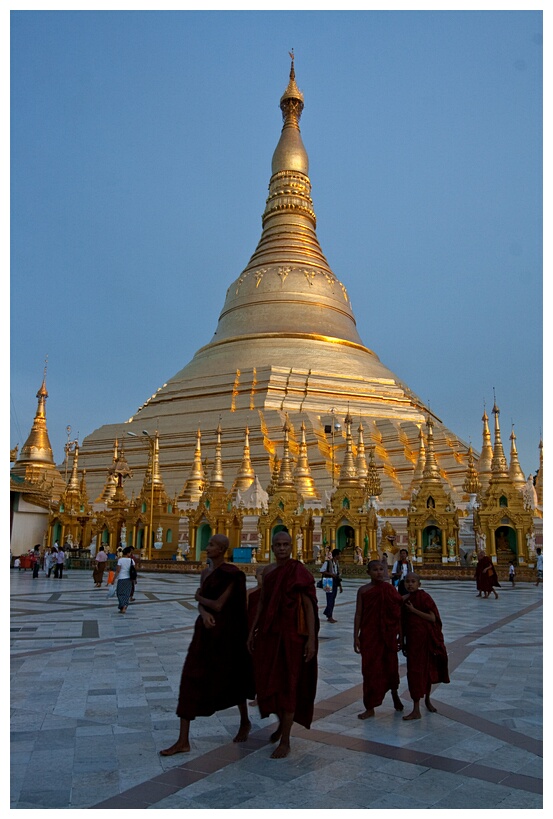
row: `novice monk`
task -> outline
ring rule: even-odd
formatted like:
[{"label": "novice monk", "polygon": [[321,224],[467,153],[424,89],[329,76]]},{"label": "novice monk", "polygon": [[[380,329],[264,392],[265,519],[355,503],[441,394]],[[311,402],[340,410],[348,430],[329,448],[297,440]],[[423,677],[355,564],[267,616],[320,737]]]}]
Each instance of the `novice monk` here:
[{"label": "novice monk", "polygon": [[394,587],[385,581],[384,569],[380,560],[370,560],[367,569],[372,582],[359,588],[358,592],[354,624],[354,649],[356,653],[361,653],[363,682],[363,703],[366,710],[357,716],[360,720],[375,716],[374,708],[381,704],[387,691],[391,690],[395,710],[402,711],[404,706],[398,696],[399,674],[397,653],[401,647],[401,609],[402,599]]},{"label": "novice monk", "polygon": [[242,742],[247,739],[251,726],[248,716],[246,700],[254,695],[254,689],[251,659],[246,647],[247,633],[246,585],[244,573],[234,566],[223,561],[229,542],[226,536],[218,534],[211,537],[206,550],[212,566],[201,573],[200,589],[196,593],[200,615],[196,622],[193,636],[183,668],[177,710],[180,721],[180,732],[177,742],[159,753],[166,756],[190,751],[189,736],[190,721],[197,716],[211,716],[214,712],[238,705],[240,715],[240,726],[233,742]]},{"label": "novice monk", "polygon": [[312,721],[317,680],[317,634],[319,626],[315,585],[312,574],[298,561],[291,558],[292,542],[288,532],[280,531],[273,537],[272,548],[276,562],[265,567],[257,613],[248,637],[248,647],[253,654],[258,706],[262,719],[274,713],[278,716],[279,726],[271,736],[271,742],[280,741],[271,758],[284,758],[290,753],[290,732],[294,721],[309,729]]},{"label": "novice monk", "polygon": [[420,577],[414,573],[409,573],[405,579],[405,586],[408,593],[405,597],[402,609],[402,626],[404,653],[407,658],[407,676],[409,692],[413,701],[413,711],[402,718],[405,720],[421,719],[419,704],[420,700],[424,696],[426,708],[431,712],[437,712],[430,700],[431,684],[450,682],[448,672],[448,658],[442,632],[442,625],[438,609],[431,596],[420,588]]}]

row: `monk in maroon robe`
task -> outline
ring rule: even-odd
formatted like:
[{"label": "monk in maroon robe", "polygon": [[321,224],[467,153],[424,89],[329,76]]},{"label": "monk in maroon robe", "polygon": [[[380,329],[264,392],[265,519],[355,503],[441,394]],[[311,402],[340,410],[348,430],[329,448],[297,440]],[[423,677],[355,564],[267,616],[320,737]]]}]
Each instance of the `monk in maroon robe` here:
[{"label": "monk in maroon robe", "polygon": [[224,562],[224,556],[229,542],[225,535],[213,535],[207,546],[207,555],[212,567],[202,572],[199,589],[196,593],[200,614],[196,622],[193,636],[182,671],[177,712],[180,719],[180,731],[177,743],[159,753],[164,756],[190,751],[189,732],[190,723],[196,716],[208,716],[237,704],[240,714],[240,728],[233,741],[241,742],[247,739],[251,725],[248,716],[246,699],[255,693],[251,658],[247,649],[248,628],[246,602],[246,582],[244,573],[235,566]]},{"label": "monk in maroon robe", "polygon": [[404,599],[402,610],[402,630],[404,653],[407,659],[407,677],[409,692],[413,701],[413,711],[402,719],[406,720],[421,719],[419,703],[424,696],[426,708],[432,713],[437,710],[430,701],[431,684],[449,683],[448,666],[448,658],[442,632],[442,624],[436,604],[430,595],[420,588],[420,578],[414,573],[408,573],[405,579],[405,588],[408,593]]},{"label": "monk in maroon robe", "polygon": [[[251,630],[257,616],[257,611],[261,593],[262,577],[265,566],[258,564],[255,574],[257,584],[255,588],[248,589],[247,594],[248,635]],[[257,698],[249,702],[249,706],[257,706]]]},{"label": "monk in maroon robe", "polygon": [[485,598],[489,597],[491,591],[498,600],[498,595],[494,587],[500,587],[495,568],[490,557],[481,550],[475,572],[476,583],[479,597],[484,593]]},{"label": "monk in maroon robe", "polygon": [[402,598],[393,586],[385,581],[383,564],[378,560],[371,560],[368,565],[368,572],[372,582],[359,588],[358,592],[354,624],[354,651],[361,654],[362,663],[364,712],[358,715],[361,720],[374,716],[374,707],[381,705],[387,690],[391,691],[395,709],[399,711],[404,709],[398,694],[399,673],[397,652],[401,649],[401,612]]},{"label": "monk in maroon robe", "polygon": [[253,655],[258,707],[262,718],[274,713],[279,717],[279,728],[271,735],[271,742],[280,741],[271,758],[280,758],[290,753],[290,732],[294,721],[309,729],[312,722],[317,680],[317,635],[319,626],[317,610],[317,600],[313,576],[300,562],[291,558],[292,543],[288,532],[280,531],[273,538],[272,547],[276,562],[266,567],[263,574],[261,593],[256,617],[251,629],[248,644]]}]

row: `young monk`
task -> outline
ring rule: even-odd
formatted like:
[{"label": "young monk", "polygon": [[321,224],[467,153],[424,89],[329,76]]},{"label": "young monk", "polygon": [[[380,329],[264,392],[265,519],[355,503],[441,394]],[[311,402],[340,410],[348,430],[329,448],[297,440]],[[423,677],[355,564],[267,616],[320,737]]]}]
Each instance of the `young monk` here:
[{"label": "young monk", "polygon": [[374,709],[381,704],[387,691],[391,691],[395,710],[402,711],[404,707],[398,695],[399,675],[397,652],[401,649],[401,612],[402,598],[393,586],[385,581],[384,568],[380,560],[370,560],[367,571],[372,581],[358,589],[354,624],[354,651],[361,654],[363,682],[363,703],[366,710],[357,716],[363,720],[374,716]]},{"label": "young monk", "polygon": [[419,576],[411,571],[405,578],[406,595],[403,603],[402,616],[403,651],[407,659],[407,677],[409,690],[413,703],[413,711],[402,718],[406,720],[421,719],[419,703],[424,696],[426,709],[431,712],[438,711],[429,700],[432,684],[449,682],[447,653],[443,637],[441,619],[436,605],[431,596],[421,589]]},{"label": "young monk", "polygon": [[246,699],[255,695],[251,659],[246,647],[247,635],[246,584],[244,573],[235,566],[224,561],[229,542],[226,536],[217,534],[211,537],[206,549],[210,567],[202,571],[199,590],[195,594],[200,614],[195,625],[194,633],[182,671],[177,712],[180,719],[180,730],[178,739],[172,746],[159,752],[163,757],[190,751],[189,734],[190,723],[196,716],[208,716],[237,704],[240,715],[240,726],[233,742],[245,742],[252,727],[248,717]]},{"label": "young monk", "polygon": [[317,635],[319,627],[315,586],[312,574],[298,561],[291,558],[292,544],[290,534],[285,531],[280,531],[273,536],[272,547],[276,562],[266,566],[263,573],[261,593],[256,616],[250,631],[247,645],[253,656],[258,706],[262,718],[276,713],[280,724],[271,737],[271,742],[280,742],[270,757],[277,759],[286,757],[290,752],[290,732],[294,721],[306,728],[310,727],[313,716],[317,679]]}]

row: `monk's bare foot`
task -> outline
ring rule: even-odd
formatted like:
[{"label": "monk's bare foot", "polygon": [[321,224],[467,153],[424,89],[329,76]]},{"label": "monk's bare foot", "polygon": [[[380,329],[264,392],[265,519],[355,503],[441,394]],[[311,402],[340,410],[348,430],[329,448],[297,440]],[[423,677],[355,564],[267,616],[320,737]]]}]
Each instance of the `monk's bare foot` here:
[{"label": "monk's bare foot", "polygon": [[273,752],[271,755],[271,758],[276,759],[280,758],[284,758],[288,756],[290,752],[290,744],[285,744],[281,742],[277,748]]},{"label": "monk's bare foot", "polygon": [[247,740],[252,726],[249,720],[246,723],[240,724],[239,729],[237,735],[233,738],[233,742],[243,742]]},{"label": "monk's bare foot", "polygon": [[269,739],[271,743],[278,742],[276,741],[280,740],[282,734],[282,730],[280,726],[271,734]]},{"label": "monk's bare foot", "polygon": [[402,711],[404,710],[404,706],[399,697],[397,693],[398,692],[392,692],[393,701],[394,707],[396,711]]},{"label": "monk's bare foot", "polygon": [[171,756],[179,753],[183,753],[190,752],[190,747],[189,743],[182,743],[177,741],[175,744],[166,749],[160,751],[159,754],[162,756]]},{"label": "monk's bare foot", "polygon": [[421,715],[419,710],[419,712],[417,712],[413,710],[410,714],[405,716],[402,718],[404,721],[408,721],[412,720],[421,719]]},{"label": "monk's bare foot", "polygon": [[368,709],[362,713],[357,715],[359,719],[364,720],[369,718],[374,717],[375,713],[374,708],[370,708],[372,709]]},{"label": "monk's bare foot", "polygon": [[248,703],[249,706],[253,707],[258,705],[257,698]]},{"label": "monk's bare foot", "polygon": [[437,713],[437,708],[433,705],[429,699],[425,699],[425,706],[427,710],[433,713]]}]

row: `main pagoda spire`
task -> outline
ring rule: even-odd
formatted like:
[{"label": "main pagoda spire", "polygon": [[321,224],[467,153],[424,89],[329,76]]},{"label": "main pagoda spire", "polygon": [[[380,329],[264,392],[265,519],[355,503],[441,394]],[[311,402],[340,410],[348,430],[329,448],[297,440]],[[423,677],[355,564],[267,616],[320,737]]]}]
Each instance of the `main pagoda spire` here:
[{"label": "main pagoda spire", "polygon": [[316,233],[316,218],[310,193],[309,160],[301,136],[299,124],[304,105],[303,95],[296,83],[294,60],[292,55],[289,82],[280,100],[283,122],[281,134],[272,158],[272,172],[266,205],[262,218],[262,235],[249,263],[229,289],[216,331],[206,350],[216,345],[247,339],[250,343],[257,337],[295,338],[327,340],[359,346],[367,353],[358,334],[346,289],[337,279],[322,252]]}]

